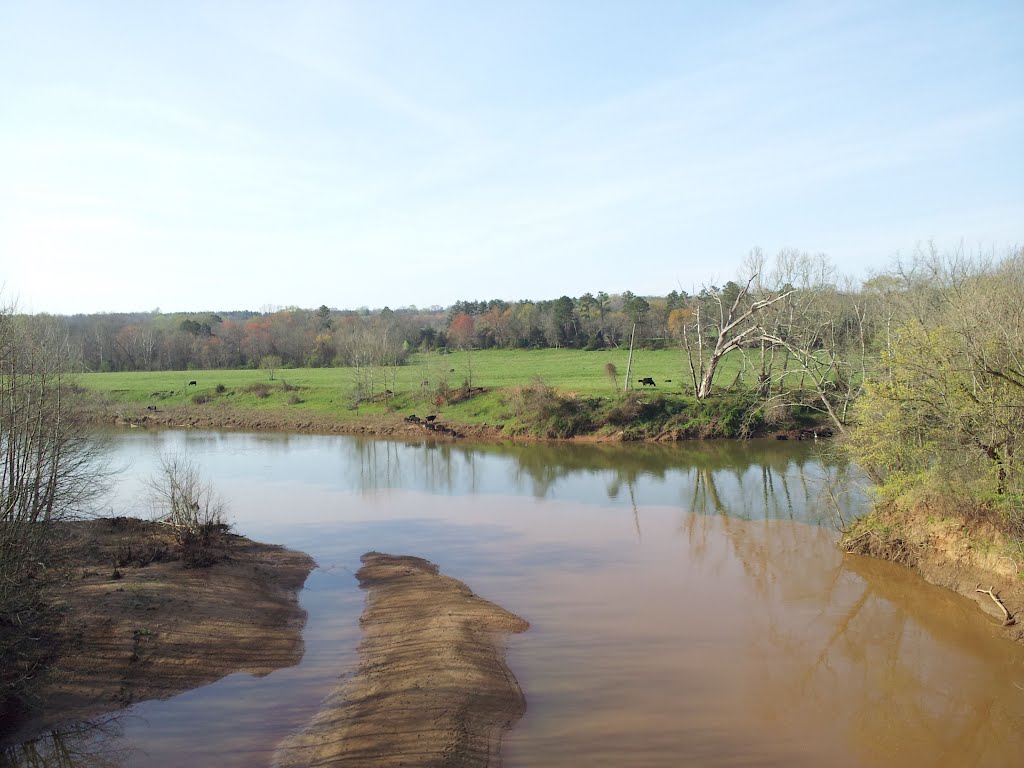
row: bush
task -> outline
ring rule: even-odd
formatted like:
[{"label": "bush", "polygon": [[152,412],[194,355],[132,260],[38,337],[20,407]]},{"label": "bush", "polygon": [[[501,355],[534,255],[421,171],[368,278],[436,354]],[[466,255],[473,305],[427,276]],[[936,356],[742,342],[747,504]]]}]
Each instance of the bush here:
[{"label": "bush", "polygon": [[552,438],[567,438],[592,431],[595,426],[598,400],[563,396],[537,378],[531,385],[514,388],[506,401],[517,418],[526,424],[529,430],[542,436]]},{"label": "bush", "polygon": [[208,394],[198,394],[192,397],[192,401],[194,404],[201,405],[209,402],[211,398]]},{"label": "bush", "polygon": [[216,393],[219,394],[223,394],[226,390],[226,386],[222,384],[218,384],[216,387]]},{"label": "bush", "polygon": [[638,419],[641,415],[643,406],[640,395],[636,393],[630,393],[619,403],[611,408],[606,418],[608,423],[615,426],[622,427],[629,425]]},{"label": "bush", "polygon": [[246,391],[254,394],[257,398],[264,399],[270,396],[271,390],[270,386],[265,383],[255,383],[247,387]]},{"label": "bush", "polygon": [[220,560],[219,539],[231,528],[226,519],[226,506],[208,481],[203,480],[194,464],[177,454],[163,454],[158,471],[150,480],[149,491],[155,520],[171,528],[185,565],[191,567],[204,567]]}]

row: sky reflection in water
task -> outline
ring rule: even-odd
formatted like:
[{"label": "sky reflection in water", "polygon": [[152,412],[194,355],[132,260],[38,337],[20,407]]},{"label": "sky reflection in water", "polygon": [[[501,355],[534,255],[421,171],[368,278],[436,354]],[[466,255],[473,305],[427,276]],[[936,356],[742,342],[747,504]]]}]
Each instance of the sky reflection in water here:
[{"label": "sky reflection in water", "polygon": [[355,661],[362,597],[352,576],[361,554],[371,549],[424,556],[486,597],[532,621],[530,632],[509,639],[509,660],[528,697],[528,713],[506,740],[506,766],[681,765],[995,765],[1024,747],[1019,726],[1024,708],[1024,654],[998,638],[972,605],[886,564],[839,556],[832,524],[837,511],[846,518],[866,508],[856,473],[804,444],[767,442],[660,445],[488,445],[404,443],[337,437],[189,432],[131,432],[117,438],[118,456],[132,462],[112,507],[119,513],[145,514],[141,489],[161,450],[178,450],[195,458],[229,501],[239,533],[307,551],[319,561],[301,599],[309,614],[304,662],[261,679],[239,674],[167,701],[139,704],[119,722],[119,765],[259,765],[279,738],[311,716],[319,701]]}]

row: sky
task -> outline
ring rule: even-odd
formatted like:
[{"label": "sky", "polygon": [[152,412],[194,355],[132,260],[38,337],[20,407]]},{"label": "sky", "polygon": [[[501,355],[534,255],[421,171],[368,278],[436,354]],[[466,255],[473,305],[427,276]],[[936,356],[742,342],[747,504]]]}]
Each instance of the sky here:
[{"label": "sky", "polygon": [[862,277],[925,245],[1002,253],[1024,243],[1024,3],[1017,0],[974,2],[726,2],[565,0],[328,2],[152,2],[0,0],[0,302],[30,312],[200,311],[306,307],[447,306],[460,299],[542,299],[600,291],[660,295],[733,279],[750,249],[825,252],[843,272]]}]

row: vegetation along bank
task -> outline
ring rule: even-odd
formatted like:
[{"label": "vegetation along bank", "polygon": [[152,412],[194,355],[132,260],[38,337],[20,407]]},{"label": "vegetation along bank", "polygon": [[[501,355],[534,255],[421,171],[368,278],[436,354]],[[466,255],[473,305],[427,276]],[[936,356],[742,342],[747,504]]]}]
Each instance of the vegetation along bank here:
[{"label": "vegetation along bank", "polygon": [[[20,315],[11,306],[0,310],[0,457],[6,470],[0,477],[0,653],[3,659],[0,699],[6,715],[32,698],[31,684],[47,663],[30,639],[53,628],[61,615],[46,582],[67,522],[91,512],[112,475],[104,464],[103,435],[95,423],[116,419],[126,424],[346,431],[453,438],[463,436],[670,440],[696,437],[797,436],[829,433],[874,480],[879,502],[867,517],[845,522],[844,549],[903,561],[931,579],[977,599],[1009,633],[1016,631],[1024,563],[1024,486],[1018,442],[1024,425],[1024,255],[1018,250],[998,259],[924,253],[860,284],[841,279],[825,259],[784,251],[771,261],[754,251],[739,279],[689,295],[562,298],[548,307],[542,339],[529,301],[499,309],[489,303],[461,303],[444,318],[444,331],[425,325],[419,343],[398,331],[397,313],[316,313],[323,326],[311,339],[284,315],[244,344],[215,322],[181,321],[171,335],[182,343],[180,357],[156,357],[155,336],[142,330],[84,333],[85,319]],[[236,342],[248,350],[246,360],[210,358],[205,369],[156,370],[173,361],[195,366],[195,350],[230,349]],[[329,366],[307,356],[299,369],[277,343],[334,345]],[[100,363],[119,347],[133,363],[94,369],[90,338],[101,342]],[[216,517],[195,520],[197,536],[213,533],[219,524]]]}]

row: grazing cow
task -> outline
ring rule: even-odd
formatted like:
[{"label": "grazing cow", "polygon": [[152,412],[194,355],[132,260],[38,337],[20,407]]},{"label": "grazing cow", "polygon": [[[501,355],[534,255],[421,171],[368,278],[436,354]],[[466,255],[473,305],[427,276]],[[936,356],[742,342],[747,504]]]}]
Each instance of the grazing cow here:
[{"label": "grazing cow", "polygon": [[408,423],[420,423],[420,418],[415,414],[411,414],[411,415],[404,417],[404,421]]},{"label": "grazing cow", "polygon": [[196,380],[192,380],[188,382],[188,386],[195,386],[197,385],[197,381]]},{"label": "grazing cow", "polygon": [[425,417],[427,422],[434,422],[438,416],[434,415],[427,415],[429,416]]},{"label": "grazing cow", "polygon": [[657,387],[652,377],[647,377],[639,379],[639,383],[644,386],[648,386]]},{"label": "grazing cow", "polygon": [[153,405],[148,405],[146,407],[148,411],[157,411],[157,406]]}]

